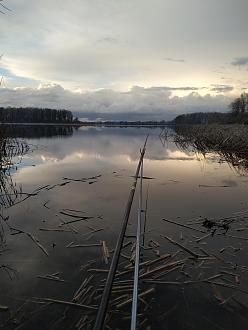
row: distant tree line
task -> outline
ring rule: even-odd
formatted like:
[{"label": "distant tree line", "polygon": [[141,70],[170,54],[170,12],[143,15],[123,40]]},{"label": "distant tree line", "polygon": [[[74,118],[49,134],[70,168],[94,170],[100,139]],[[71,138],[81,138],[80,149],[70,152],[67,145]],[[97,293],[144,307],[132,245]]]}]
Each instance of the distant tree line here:
[{"label": "distant tree line", "polygon": [[83,126],[121,126],[125,127],[134,126],[152,126],[150,127],[159,126],[166,126],[168,123],[170,123],[163,120],[161,121],[83,121],[85,122],[77,121]]},{"label": "distant tree line", "polygon": [[178,125],[190,124],[195,125],[202,124],[223,123],[229,123],[230,121],[230,114],[228,113],[211,112],[207,113],[202,112],[198,112],[198,113],[185,114],[177,116],[173,121],[174,124]]},{"label": "distant tree line", "polygon": [[241,95],[232,102],[230,106],[231,108],[231,112],[234,114],[241,114],[248,113],[248,94],[246,93],[242,93]]},{"label": "distant tree line", "polygon": [[44,109],[40,108],[36,108],[30,107],[24,108],[8,107],[6,108],[0,107],[0,122],[5,123],[70,123],[74,120],[71,111],[65,110],[57,110],[45,108]]},{"label": "distant tree line", "polygon": [[231,111],[225,113],[213,112],[206,113],[202,112],[193,113],[189,114],[185,114],[177,116],[171,123],[178,125],[190,124],[188,125],[209,124],[217,123],[222,124],[228,124],[237,123],[248,124],[248,93],[242,93],[239,97],[234,100],[230,105]]}]

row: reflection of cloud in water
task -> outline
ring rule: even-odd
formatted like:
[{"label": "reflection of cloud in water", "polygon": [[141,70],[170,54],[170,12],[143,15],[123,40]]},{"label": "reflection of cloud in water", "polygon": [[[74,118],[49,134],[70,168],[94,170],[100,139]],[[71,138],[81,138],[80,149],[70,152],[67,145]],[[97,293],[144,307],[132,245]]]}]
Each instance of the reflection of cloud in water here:
[{"label": "reflection of cloud in water", "polygon": [[[63,143],[61,143],[61,139],[46,139],[45,143],[48,145],[47,153],[43,150],[42,154],[45,159],[51,159],[62,160],[73,154],[79,154],[83,155],[83,158],[87,157],[110,158],[122,156],[126,156],[132,161],[136,161],[139,157],[139,151],[143,144],[147,134],[147,129],[139,128],[123,128],[119,129],[113,128],[103,128],[99,129],[89,128],[86,130],[81,130],[75,131],[72,138],[63,139]],[[173,159],[181,158],[183,160],[192,157],[192,153],[183,152],[176,155],[172,152],[177,150],[174,144],[169,143],[166,147],[163,146],[158,137],[161,130],[159,129],[149,130],[150,137],[148,141],[146,159],[154,160]],[[37,140],[37,144],[41,143]]]},{"label": "reflection of cloud in water", "polygon": [[44,151],[42,151],[42,155],[33,159],[33,163],[36,163],[36,166],[24,166],[20,169],[16,178],[17,181],[24,182],[29,185],[36,181],[36,185],[50,183],[55,183],[63,177],[69,177],[73,176],[75,178],[89,177],[104,173],[109,173],[110,169],[114,169],[123,167],[127,168],[133,165],[133,160],[127,155],[115,155],[112,157],[104,157],[96,153],[89,154],[82,152],[77,152],[67,155],[62,159],[56,158],[50,153],[44,155]]},{"label": "reflection of cloud in water", "polygon": [[[131,147],[129,154],[125,154],[123,149],[118,148],[118,142],[110,142],[103,147],[98,145],[99,151],[98,153],[95,153],[90,150],[80,149],[72,153],[68,149],[68,154],[64,154],[64,157],[60,158],[50,152],[41,155],[42,162],[54,162],[63,161],[63,162],[76,160],[77,159],[88,159],[92,158],[96,159],[103,160],[110,162],[112,158],[112,160],[118,161],[118,159],[126,161],[129,163],[137,161],[139,153],[139,149],[138,145],[133,148],[133,151]],[[176,151],[169,149],[163,149],[163,153],[160,153],[160,148],[153,150],[148,149],[147,151],[148,157],[147,155],[146,159],[153,160],[194,160],[196,157],[192,157],[192,153],[189,153],[180,151]],[[111,150],[119,150],[119,152],[115,152],[111,155]],[[61,154],[57,156],[62,156]]]},{"label": "reflection of cloud in water", "polygon": [[52,162],[58,162],[58,159],[54,157],[47,155],[41,155],[41,158],[43,162],[49,162],[47,161]]},{"label": "reflection of cloud in water", "polygon": [[118,155],[114,155],[111,157],[104,157],[103,155],[96,153],[86,153],[82,151],[79,151],[71,154],[65,155],[65,157],[60,159],[55,157],[49,153],[47,155],[45,154],[41,155],[41,160],[42,158],[43,163],[50,162],[55,163],[60,162],[60,164],[77,162],[79,160],[100,160],[105,161],[109,163],[114,161],[115,162],[120,162],[124,161],[130,163],[133,161],[130,157],[129,155],[122,154]]},{"label": "reflection of cloud in water", "polygon": [[185,152],[178,150],[168,150],[168,156],[172,158],[178,159],[179,158],[190,158],[191,160],[192,156]]},{"label": "reflection of cloud in water", "polygon": [[47,173],[45,178],[46,182],[50,180],[56,180],[64,176],[70,176],[73,172],[75,177],[90,176],[100,174],[108,173],[110,169],[114,170],[122,168],[132,171],[139,157],[139,153],[148,132],[150,134],[147,147],[147,151],[145,161],[150,163],[146,168],[146,175],[159,177],[161,178],[169,174],[172,179],[171,173],[177,173],[182,181],[181,174],[186,172],[188,178],[193,175],[193,171],[198,171],[199,165],[198,161],[194,162],[197,158],[194,152],[189,151],[179,150],[175,144],[170,142],[163,146],[159,138],[160,129],[126,128],[102,128],[98,129],[90,128],[86,130],[76,130],[73,136],[65,139],[49,138],[42,141],[46,148],[42,148],[35,151],[33,162],[37,165],[34,167],[23,167],[20,173],[23,181],[32,182],[32,177],[42,177],[40,182],[44,181],[43,173]]},{"label": "reflection of cloud in water", "polygon": [[195,158],[194,153],[180,151],[178,150],[173,150],[167,149],[168,157],[164,159],[182,160],[184,161],[185,160],[195,160]]}]

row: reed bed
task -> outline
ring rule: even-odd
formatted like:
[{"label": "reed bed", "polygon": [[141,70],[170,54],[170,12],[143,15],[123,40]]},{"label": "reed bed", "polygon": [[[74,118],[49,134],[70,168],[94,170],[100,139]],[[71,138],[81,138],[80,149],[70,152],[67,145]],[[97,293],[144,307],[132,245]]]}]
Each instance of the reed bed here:
[{"label": "reed bed", "polygon": [[19,139],[14,138],[10,138],[6,136],[4,128],[1,127],[0,134],[0,206],[4,207],[12,205],[22,192],[21,187],[16,187],[16,186],[12,179],[12,171],[17,170],[18,164],[20,164],[24,155],[30,150],[30,146],[26,142]]},{"label": "reed bed", "polygon": [[4,209],[14,204],[17,199],[22,195],[22,187],[16,185],[12,178],[12,173],[17,170],[18,165],[20,164],[24,155],[28,152],[30,148],[28,144],[20,139],[12,138],[8,137],[5,131],[7,129],[0,126],[0,250],[5,243],[5,236],[4,223],[7,218],[4,215]]},{"label": "reed bed", "polygon": [[218,153],[222,160],[226,161],[238,170],[248,170],[248,129],[247,125],[223,125],[213,124],[211,125],[195,125],[175,126],[175,134],[173,136],[174,141],[179,148],[186,150],[193,150],[199,152],[204,155],[213,152]]}]

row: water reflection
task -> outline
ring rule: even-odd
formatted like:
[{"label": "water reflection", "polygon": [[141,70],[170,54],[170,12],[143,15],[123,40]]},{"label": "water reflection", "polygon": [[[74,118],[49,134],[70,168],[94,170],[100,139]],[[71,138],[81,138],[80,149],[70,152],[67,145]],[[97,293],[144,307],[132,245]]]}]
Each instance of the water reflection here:
[{"label": "water reflection", "polygon": [[[219,157],[213,155],[203,157],[190,148],[185,149],[179,148],[167,134],[162,138],[160,129],[135,128],[83,128],[73,131],[73,135],[55,135],[51,138],[45,134],[35,134],[26,139],[29,144],[38,147],[25,154],[19,167],[16,172],[11,172],[12,180],[18,185],[22,185],[22,191],[31,195],[26,199],[9,207],[5,211],[10,228],[18,229],[19,233],[8,228],[6,235],[7,251],[0,252],[0,265],[7,265],[19,273],[11,281],[7,273],[0,270],[0,305],[8,306],[12,314],[0,313],[0,319],[6,330],[18,327],[25,329],[63,329],[92,328],[91,315],[85,320],[84,310],[73,309],[66,306],[44,303],[41,298],[49,298],[70,301],[84,280],[95,274],[88,270],[94,268],[107,269],[99,247],[72,248],[69,246],[98,244],[103,240],[107,242],[110,252],[114,248],[132,179],[139,155],[139,151],[148,132],[149,137],[145,162],[145,176],[153,178],[145,181],[144,188],[148,193],[147,231],[145,238],[144,258],[152,259],[164,254],[174,255],[180,248],[160,237],[163,233],[193,250],[200,247],[232,263],[247,266],[246,256],[247,244],[246,240],[241,241],[219,235],[210,235],[198,243],[194,241],[205,235],[187,231],[161,219],[165,218],[184,224],[190,219],[191,223],[198,218],[221,218],[247,209],[247,182],[245,177],[237,176],[226,162],[219,162]],[[150,325],[152,329],[207,329],[221,327],[225,329],[245,329],[244,312],[237,313],[238,307],[228,304],[220,305],[214,297],[217,289],[226,300],[231,294],[222,288],[214,289],[210,286],[174,287],[164,285],[155,287],[155,293],[149,297],[147,302],[150,307],[141,304],[140,312],[147,320],[140,329],[145,329]],[[187,259],[187,264],[168,275],[167,281],[194,280],[202,273],[203,278],[214,274],[220,270],[219,259],[211,267],[211,261],[196,265],[192,259]],[[79,302],[95,306],[100,300],[91,300],[93,286],[97,288],[99,297],[101,290],[100,286],[105,275],[101,273],[96,275],[85,289],[86,295],[82,295]],[[130,312],[128,305],[121,314],[111,316],[111,328],[128,329]],[[127,232],[131,241],[135,228],[136,210],[134,206]],[[231,225],[233,230],[245,228],[242,234],[245,238],[246,227],[245,223],[246,215],[242,214],[242,221]],[[235,298],[242,304],[247,304],[247,297],[235,292]],[[120,262],[124,265],[131,253],[128,245]],[[243,290],[247,285],[245,271],[241,276]],[[60,281],[43,278],[56,273]],[[219,250],[231,245],[238,251],[228,248],[219,255]],[[178,262],[185,257],[180,253],[174,258]],[[157,247],[151,246],[151,240],[158,243]],[[127,317],[120,324],[119,317]],[[199,229],[204,230],[199,222]]]},{"label": "water reflection", "polygon": [[35,138],[52,137],[59,136],[57,137],[64,136],[62,137],[71,136],[73,133],[73,128],[72,126],[68,126],[58,125],[57,126],[53,125],[45,124],[47,125],[36,125],[20,124],[16,125],[12,124],[14,125],[1,125],[1,130],[3,130],[5,135],[9,137],[10,138]]},{"label": "water reflection", "polygon": [[9,136],[9,132],[4,125],[0,131],[0,195],[0,207],[7,207],[13,204],[15,199],[20,192],[12,178],[13,173],[17,170],[17,166],[21,163],[23,157],[30,149],[28,144],[24,141]]}]

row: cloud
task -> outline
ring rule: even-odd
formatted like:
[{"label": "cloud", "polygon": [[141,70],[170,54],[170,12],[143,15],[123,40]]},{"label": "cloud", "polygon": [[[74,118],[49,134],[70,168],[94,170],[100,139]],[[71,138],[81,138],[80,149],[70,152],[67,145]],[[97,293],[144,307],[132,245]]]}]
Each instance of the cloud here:
[{"label": "cloud", "polygon": [[163,91],[198,91],[202,89],[204,89],[207,87],[194,87],[190,86],[176,87],[164,86],[152,87],[146,88],[138,86],[133,86],[132,89],[133,91],[138,90],[146,92]]},{"label": "cloud", "polygon": [[233,89],[233,86],[229,85],[215,84],[211,85],[212,87],[210,89],[210,91],[218,93],[225,93],[233,91],[234,87]]},{"label": "cloud", "polygon": [[181,62],[182,63],[186,61],[184,59],[180,59],[170,58],[166,57],[168,58],[164,58],[163,60],[173,62]]},{"label": "cloud", "polygon": [[111,37],[104,37],[100,39],[99,38],[98,42],[103,43],[118,44],[118,42],[119,42],[117,38]]},{"label": "cloud", "polygon": [[73,111],[75,115],[92,119],[100,117],[104,119],[123,120],[170,120],[179,114],[200,111],[227,111],[228,106],[232,100],[230,97],[220,94],[215,96],[208,95],[202,96],[195,91],[186,96],[180,97],[172,95],[173,87],[157,87],[145,88],[136,86],[125,92],[119,92],[108,89],[104,89],[93,92],[74,92],[65,89],[59,85],[55,84],[42,85],[37,88],[17,88],[13,89],[5,88],[0,89],[0,106],[23,106],[46,107],[60,109],[68,109]]},{"label": "cloud", "polygon": [[[246,44],[248,23],[246,15],[248,8],[248,1],[242,0],[237,1],[225,0],[225,7],[222,2],[189,0],[182,4],[181,0],[155,0],[154,4],[147,0],[128,0],[124,1],[106,0],[73,0],[73,7],[69,1],[60,0],[59,7],[56,1],[46,0],[40,1],[10,0],[12,12],[1,16],[1,51],[5,54],[1,63],[13,76],[32,79],[27,82],[22,82],[22,86],[37,86],[40,82],[55,82],[72,90],[77,87],[86,90],[95,90],[101,88],[109,88],[117,90],[126,90],[134,85],[152,86],[163,85],[207,85],[211,82],[218,83],[219,79],[212,71],[212,67],[219,67],[227,61],[227,56],[233,58],[243,50]],[[240,70],[234,78],[244,80],[244,72]],[[15,82],[14,77],[10,86],[20,86],[19,80]]]},{"label": "cloud", "polygon": [[233,66],[244,66],[248,64],[248,57],[237,57],[236,59],[235,57],[231,63]]}]

